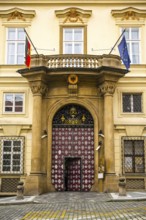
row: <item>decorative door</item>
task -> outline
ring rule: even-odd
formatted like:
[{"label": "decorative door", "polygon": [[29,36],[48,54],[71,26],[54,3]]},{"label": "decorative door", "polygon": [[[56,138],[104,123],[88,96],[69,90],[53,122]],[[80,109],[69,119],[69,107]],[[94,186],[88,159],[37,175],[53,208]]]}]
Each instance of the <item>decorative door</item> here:
[{"label": "decorative door", "polygon": [[[90,113],[84,108],[78,105],[67,105],[58,111],[55,116],[53,122],[53,130],[52,153],[52,181],[57,191],[66,191],[64,190],[73,191],[90,191],[91,188],[94,182],[94,136],[93,119]],[[65,177],[67,171],[67,180]]]}]

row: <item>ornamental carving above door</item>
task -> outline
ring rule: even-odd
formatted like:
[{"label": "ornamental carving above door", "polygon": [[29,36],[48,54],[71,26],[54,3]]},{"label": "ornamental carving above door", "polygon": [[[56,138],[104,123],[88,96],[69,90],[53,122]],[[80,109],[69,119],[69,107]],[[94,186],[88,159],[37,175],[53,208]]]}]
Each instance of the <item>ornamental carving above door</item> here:
[{"label": "ornamental carving above door", "polygon": [[93,119],[89,111],[88,111],[83,107],[79,105],[71,104],[63,107],[56,113],[53,120],[53,124],[52,151],[52,183],[57,191],[90,191],[91,188],[94,182],[94,126]]}]

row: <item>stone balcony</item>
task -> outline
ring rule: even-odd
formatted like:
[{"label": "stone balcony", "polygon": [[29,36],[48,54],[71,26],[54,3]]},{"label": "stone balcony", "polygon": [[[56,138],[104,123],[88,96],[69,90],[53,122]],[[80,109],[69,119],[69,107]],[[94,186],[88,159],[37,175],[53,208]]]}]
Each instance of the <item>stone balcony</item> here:
[{"label": "stone balcony", "polygon": [[18,70],[18,71],[22,76],[27,77],[28,77],[33,81],[38,77],[43,78],[45,82],[46,81],[53,81],[59,82],[62,80],[62,76],[66,77],[71,74],[75,74],[79,76],[80,74],[80,79],[83,78],[82,81],[84,80],[88,81],[89,80],[96,84],[97,80],[99,84],[105,81],[111,81],[115,82],[120,78],[124,76],[128,71],[129,70],[124,69],[122,65],[121,64],[121,60],[119,56],[110,54],[100,55],[96,55],[74,54],[70,54],[48,55],[44,55],[40,54],[38,55],[32,55],[31,58],[31,67],[30,69],[26,68]]},{"label": "stone balcony", "polygon": [[39,54],[41,55],[32,55],[31,58],[31,68],[40,66],[44,66],[48,68],[48,69],[57,70],[62,69],[64,70],[69,68],[79,70],[96,70],[101,67],[103,66],[106,67],[111,67],[119,69],[121,69],[121,60],[119,56],[115,55],[100,55],[102,56],[97,55],[93,55],[75,54],[70,54],[50,55],[45,55]]}]

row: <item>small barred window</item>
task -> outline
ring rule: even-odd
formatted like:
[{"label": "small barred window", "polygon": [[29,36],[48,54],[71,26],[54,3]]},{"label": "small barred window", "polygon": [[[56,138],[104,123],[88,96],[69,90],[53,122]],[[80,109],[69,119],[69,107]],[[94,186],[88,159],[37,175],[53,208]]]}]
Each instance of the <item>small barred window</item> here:
[{"label": "small barred window", "polygon": [[129,93],[123,93],[122,98],[123,104],[122,102],[123,108],[123,112],[132,112],[130,113],[142,112],[142,94],[138,93],[131,94]]},{"label": "small barred window", "polygon": [[143,173],[145,172],[144,159],[144,140],[124,140],[124,162],[123,160],[124,166],[124,172],[127,173]]},{"label": "small barred window", "polygon": [[19,173],[23,173],[23,154],[24,142],[24,138],[22,137],[1,137],[1,173],[8,173],[12,174]]}]

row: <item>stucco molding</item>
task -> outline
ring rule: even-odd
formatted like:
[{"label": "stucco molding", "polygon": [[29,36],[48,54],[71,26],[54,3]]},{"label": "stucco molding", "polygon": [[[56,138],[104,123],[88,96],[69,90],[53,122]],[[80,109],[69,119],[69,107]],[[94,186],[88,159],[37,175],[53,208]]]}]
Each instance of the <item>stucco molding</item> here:
[{"label": "stucco molding", "polygon": [[71,7],[72,8],[68,8],[63,10],[56,10],[55,13],[57,18],[59,18],[60,23],[64,24],[69,23],[73,23],[74,25],[74,23],[78,24],[76,23],[86,24],[88,20],[91,16],[92,12],[92,10],[84,10],[79,8]]},{"label": "stucco molding", "polygon": [[2,21],[3,25],[8,25],[12,24],[14,25],[15,23],[19,24],[30,25],[32,20],[35,16],[35,14],[36,14],[34,10],[24,10],[16,7],[11,9],[5,10],[0,10],[0,18],[2,18]]},{"label": "stucco molding", "polygon": [[133,20],[140,21],[141,19],[145,19],[146,17],[146,10],[143,10],[132,7],[127,7],[129,8],[125,8],[120,10],[112,10],[111,13],[114,18],[118,20],[119,18],[122,21]]}]

